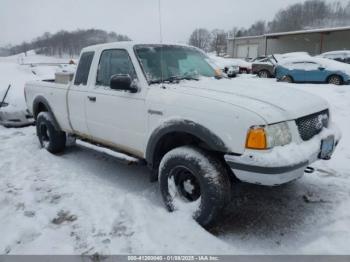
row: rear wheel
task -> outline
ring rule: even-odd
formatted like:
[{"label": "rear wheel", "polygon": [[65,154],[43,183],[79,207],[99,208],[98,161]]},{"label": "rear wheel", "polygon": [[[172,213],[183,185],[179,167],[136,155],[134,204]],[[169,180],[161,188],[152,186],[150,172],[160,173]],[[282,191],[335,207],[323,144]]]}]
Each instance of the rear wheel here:
[{"label": "rear wheel", "polygon": [[280,80],[283,82],[289,83],[293,83],[293,78],[290,76],[285,76]]},{"label": "rear wheel", "polygon": [[46,149],[48,151],[54,154],[62,152],[65,148],[66,144],[66,135],[65,133],[61,131],[56,129],[54,125],[54,121],[52,115],[48,112],[41,112],[37,117],[36,123],[37,135],[40,143],[42,147]]},{"label": "rear wheel", "polygon": [[266,70],[262,70],[258,72],[258,76],[261,78],[269,78],[270,77],[270,73]]},{"label": "rear wheel", "polygon": [[231,185],[226,167],[220,160],[211,153],[195,147],[185,146],[173,150],[167,153],[162,159],[159,170],[159,182],[160,188],[164,202],[169,211],[177,211],[184,212],[191,216],[200,224],[205,227],[211,226],[221,213],[226,204],[229,202]]},{"label": "rear wheel", "polygon": [[337,75],[333,75],[328,78],[328,83],[331,84],[338,85],[342,85],[343,81],[341,77]]}]

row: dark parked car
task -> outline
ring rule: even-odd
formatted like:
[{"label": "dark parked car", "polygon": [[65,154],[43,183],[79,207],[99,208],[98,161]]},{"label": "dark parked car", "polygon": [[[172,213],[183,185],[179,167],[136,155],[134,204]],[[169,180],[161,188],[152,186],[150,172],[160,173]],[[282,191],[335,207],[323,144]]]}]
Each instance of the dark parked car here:
[{"label": "dark parked car", "polygon": [[252,67],[252,73],[257,75],[261,78],[266,78],[275,77],[275,66],[277,62],[272,56],[257,60],[258,61],[253,62]]},{"label": "dark parked car", "polygon": [[251,63],[257,62],[266,58],[268,57],[266,56],[261,56],[251,59],[246,60]]},{"label": "dark parked car", "polygon": [[278,64],[279,63],[284,61],[285,60],[293,58],[298,58],[305,57],[303,58],[308,58],[311,56],[307,53],[305,52],[292,52],[294,53],[278,54],[274,54],[260,60],[255,61],[252,65],[252,73],[257,75],[261,78],[270,78],[275,77],[276,73],[276,68]]}]

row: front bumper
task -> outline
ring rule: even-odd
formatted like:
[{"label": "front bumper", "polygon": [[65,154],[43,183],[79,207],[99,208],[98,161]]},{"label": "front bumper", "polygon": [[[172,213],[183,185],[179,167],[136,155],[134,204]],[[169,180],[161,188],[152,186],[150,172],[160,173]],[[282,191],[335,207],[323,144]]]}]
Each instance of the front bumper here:
[{"label": "front bumper", "polygon": [[299,144],[294,143],[281,147],[277,147],[267,151],[247,150],[242,156],[234,155],[225,155],[225,160],[237,178],[244,182],[267,186],[278,186],[292,181],[302,177],[306,168],[315,161],[320,160],[321,144],[323,140],[330,136],[334,136],[334,150],[340,139],[340,133],[336,128],[325,130],[310,140]]},{"label": "front bumper", "polygon": [[284,184],[297,179],[303,176],[304,171],[309,164],[309,161],[302,162],[298,164],[273,167],[267,167],[247,164],[237,163],[235,159],[230,159],[231,155],[226,155],[225,160],[232,170],[237,178],[242,181],[248,183],[267,186],[276,186]]}]

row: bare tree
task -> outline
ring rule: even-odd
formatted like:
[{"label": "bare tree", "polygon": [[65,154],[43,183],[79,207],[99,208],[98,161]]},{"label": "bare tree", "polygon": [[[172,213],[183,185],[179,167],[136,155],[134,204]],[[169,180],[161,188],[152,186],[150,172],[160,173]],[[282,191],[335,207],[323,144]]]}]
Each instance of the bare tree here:
[{"label": "bare tree", "polygon": [[78,30],[70,32],[62,30],[54,34],[51,34],[47,32],[41,36],[36,38],[30,43],[25,42],[20,45],[16,46],[10,48],[11,53],[14,54],[28,51],[29,50],[36,50],[37,53],[53,56],[67,56],[71,57],[79,55],[81,49],[87,46],[97,44],[109,42],[124,41],[129,41],[130,39],[128,36],[116,34],[114,31],[109,33],[102,30],[90,29],[88,30]]},{"label": "bare tree", "polygon": [[211,39],[211,35],[209,31],[207,29],[202,28],[194,30],[190,37],[189,42],[190,45],[197,47],[207,52],[210,48]]},{"label": "bare tree", "polygon": [[228,34],[223,30],[216,29],[211,32],[211,38],[210,51],[214,51],[218,55],[223,54],[221,53],[226,53],[227,47],[227,38]]},{"label": "bare tree", "polygon": [[266,33],[282,32],[299,30],[317,28],[350,25],[350,0],[347,5],[345,5],[338,1],[331,2],[323,0],[308,0],[303,3],[294,4],[278,11],[273,20],[267,23],[264,21],[257,21],[252,26],[247,29],[241,28],[235,32],[235,37],[244,36],[260,35]]}]

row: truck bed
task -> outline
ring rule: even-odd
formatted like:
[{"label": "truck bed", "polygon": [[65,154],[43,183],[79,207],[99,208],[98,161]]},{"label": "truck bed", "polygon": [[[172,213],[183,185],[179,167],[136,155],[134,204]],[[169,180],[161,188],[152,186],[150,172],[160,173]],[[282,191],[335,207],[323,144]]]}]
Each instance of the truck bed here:
[{"label": "truck bed", "polygon": [[29,111],[33,114],[34,110],[33,106],[35,97],[42,96],[48,103],[52,112],[55,116],[58,123],[63,130],[70,131],[69,119],[68,115],[67,98],[67,94],[69,86],[68,84],[61,84],[50,81],[45,80],[43,81],[31,81],[26,83],[25,87],[25,91],[26,101]]}]

